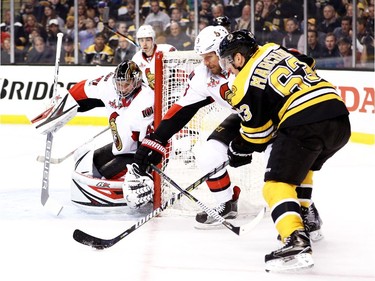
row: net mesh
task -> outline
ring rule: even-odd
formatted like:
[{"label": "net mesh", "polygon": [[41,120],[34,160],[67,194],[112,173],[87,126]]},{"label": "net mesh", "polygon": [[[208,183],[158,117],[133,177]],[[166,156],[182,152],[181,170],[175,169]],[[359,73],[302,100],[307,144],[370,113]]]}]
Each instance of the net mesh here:
[{"label": "net mesh", "polygon": [[[213,103],[200,109],[192,119],[180,132],[173,136],[168,153],[169,153],[168,166],[164,159],[162,166],[166,174],[178,184],[185,189],[203,175],[198,168],[196,162],[196,158],[199,154],[204,153],[201,149],[202,145],[211,133],[230,113],[228,109],[221,107],[215,103]],[[163,54],[162,67],[162,100],[161,104],[163,116],[170,107],[184,94],[187,84],[188,76],[195,67],[201,63],[201,57],[190,51],[183,52],[172,52]],[[265,205],[261,192],[263,183],[264,165],[263,154],[254,153],[252,163],[243,167],[235,168],[228,167],[229,174],[233,183],[241,188],[241,194],[239,202],[239,212],[242,214],[248,214],[252,215],[258,211],[260,207]],[[194,215],[201,210],[195,203],[184,197],[183,197],[163,214],[169,214]],[[208,206],[212,208],[217,205],[211,193],[208,189],[207,185],[204,183],[197,188],[192,193],[195,197]],[[162,204],[179,191],[163,180],[161,182],[161,196]]]}]

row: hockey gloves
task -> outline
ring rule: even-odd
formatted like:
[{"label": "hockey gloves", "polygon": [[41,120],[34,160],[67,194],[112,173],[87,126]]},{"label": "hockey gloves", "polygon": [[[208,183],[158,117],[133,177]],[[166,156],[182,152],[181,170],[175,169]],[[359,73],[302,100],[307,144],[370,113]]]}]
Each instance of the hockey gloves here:
[{"label": "hockey gloves", "polygon": [[250,164],[252,160],[252,151],[251,151],[246,147],[246,143],[243,141],[242,137],[237,137],[237,138],[230,142],[227,153],[228,155],[229,161],[229,165],[233,167],[239,167],[248,164]]},{"label": "hockey gloves", "polygon": [[134,163],[132,164],[128,164],[127,167],[128,170],[125,176],[124,182],[122,187],[123,191],[123,195],[126,202],[129,207],[133,209],[137,209],[143,206],[147,203],[151,201],[153,198],[154,187],[154,183],[151,175],[149,174],[144,175],[140,173],[139,167]]},{"label": "hockey gloves", "polygon": [[154,133],[149,134],[151,135],[146,136],[143,140],[141,144],[138,148],[136,153],[134,157],[135,163],[137,163],[141,171],[142,172],[146,172],[150,164],[156,165],[160,163],[163,157],[166,153],[166,148],[164,144],[160,141],[159,141]]}]

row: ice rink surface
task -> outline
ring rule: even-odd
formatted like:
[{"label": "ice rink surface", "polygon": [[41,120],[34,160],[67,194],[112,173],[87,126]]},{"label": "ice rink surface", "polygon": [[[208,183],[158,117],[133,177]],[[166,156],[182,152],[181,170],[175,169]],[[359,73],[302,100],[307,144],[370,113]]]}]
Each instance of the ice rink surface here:
[{"label": "ice rink surface", "polygon": [[[192,280],[241,280],[311,281],[375,280],[375,224],[374,220],[375,180],[375,147],[350,143],[329,161],[321,172],[315,174],[314,199],[323,220],[324,240],[313,244],[315,266],[311,269],[293,274],[265,273],[264,268],[264,255],[278,248],[277,235],[270,217],[266,217],[249,235],[239,237],[226,229],[204,231],[193,228],[194,217],[163,216],[153,219],[112,247],[101,251],[82,245],[73,240],[72,233],[77,228],[100,238],[113,238],[127,229],[144,215],[127,215],[119,213],[105,214],[94,214],[85,212],[70,204],[70,174],[73,168],[72,157],[58,165],[51,166],[50,196],[64,204],[64,208],[59,217],[51,216],[40,204],[43,164],[35,161],[37,155],[44,155],[45,136],[37,134],[34,128],[24,125],[0,125],[0,169],[1,173],[0,194],[0,224],[1,258],[0,281],[36,280],[41,281],[83,281],[121,280],[125,281]],[[55,136],[52,152],[53,157],[62,157],[103,129],[96,127],[79,127],[69,126],[61,129]]]}]

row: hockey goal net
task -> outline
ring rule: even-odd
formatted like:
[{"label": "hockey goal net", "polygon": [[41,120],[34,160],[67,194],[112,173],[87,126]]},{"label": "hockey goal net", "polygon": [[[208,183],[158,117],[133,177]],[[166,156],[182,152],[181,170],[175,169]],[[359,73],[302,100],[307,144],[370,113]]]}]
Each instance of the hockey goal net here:
[{"label": "hockey goal net", "polygon": [[[199,171],[195,161],[198,154],[205,153],[199,149],[214,129],[230,114],[229,110],[213,103],[200,109],[192,119],[180,132],[173,136],[169,150],[169,160],[167,166],[164,160],[161,165],[165,173],[184,189],[201,177],[203,173]],[[167,53],[157,52],[155,67],[155,128],[159,124],[162,117],[166,112],[180,97],[185,91],[187,84],[187,79],[192,70],[201,62],[201,57],[192,51],[178,51]],[[241,193],[239,203],[239,213],[244,214],[253,214],[258,211],[260,207],[265,205],[262,195],[264,168],[263,154],[254,154],[252,163],[243,167],[235,168],[227,167],[233,183],[241,188]],[[155,174],[155,184],[154,207],[158,207],[179,191]],[[197,211],[201,211],[198,206],[187,198],[183,197],[164,213],[171,214],[195,215]],[[216,203],[206,184],[204,183],[192,191],[193,195],[209,207],[215,207]],[[217,163],[218,166],[223,163]]]}]

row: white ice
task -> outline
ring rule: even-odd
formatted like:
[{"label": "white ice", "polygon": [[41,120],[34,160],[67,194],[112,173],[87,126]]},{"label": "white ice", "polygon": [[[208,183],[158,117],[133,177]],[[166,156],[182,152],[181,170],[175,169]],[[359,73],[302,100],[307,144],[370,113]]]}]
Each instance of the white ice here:
[{"label": "white ice", "polygon": [[[64,208],[59,218],[47,213],[40,203],[43,164],[35,161],[37,155],[44,154],[45,136],[38,135],[33,127],[24,125],[0,125],[0,170],[1,174],[0,189],[0,240],[2,244],[0,250],[0,281],[36,280],[40,281],[123,280],[129,281],[166,280],[250,280],[259,281],[266,280],[289,281],[332,280],[336,281],[351,280],[375,280],[375,263],[374,198],[375,146],[350,143],[329,161],[321,172],[316,173],[314,199],[323,220],[324,241],[313,244],[315,266],[311,269],[294,274],[265,273],[264,268],[264,255],[279,247],[271,218],[267,217],[248,235],[239,237],[225,229],[206,231],[194,229],[194,217],[163,216],[153,219],[112,247],[101,251],[82,245],[73,240],[72,233],[77,228],[100,238],[113,238],[135,223],[142,215],[131,216],[123,214],[92,214],[84,212],[70,203],[70,173],[73,167],[72,158],[51,167],[50,196],[64,204]],[[55,136],[53,147],[53,157],[61,157],[96,134],[102,128],[68,126],[60,130]]]}]

